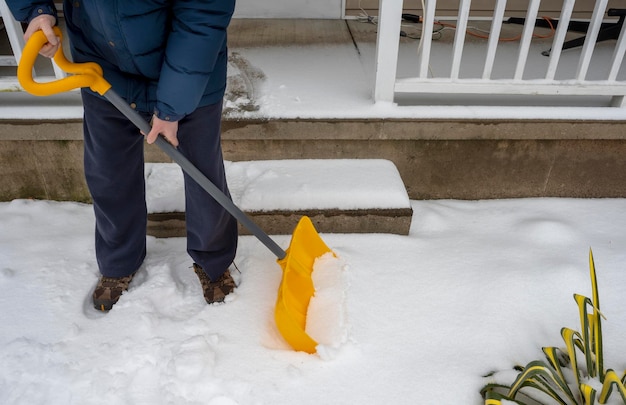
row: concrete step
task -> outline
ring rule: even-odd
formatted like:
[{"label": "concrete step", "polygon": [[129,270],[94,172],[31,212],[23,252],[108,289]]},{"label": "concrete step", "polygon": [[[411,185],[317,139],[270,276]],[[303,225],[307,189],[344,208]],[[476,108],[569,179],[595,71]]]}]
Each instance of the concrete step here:
[{"label": "concrete step", "polygon": [[[409,198],[398,171],[391,161],[379,159],[312,159],[308,160],[290,160],[226,162],[226,171],[233,202],[268,234],[291,234],[299,218],[304,215],[309,216],[320,233],[381,233],[408,234],[412,216],[412,211]],[[158,237],[170,237],[185,236],[184,191],[182,171],[175,163],[148,163],[146,167],[146,188],[149,217],[148,234]],[[249,232],[240,226],[240,232],[245,235]]]}]

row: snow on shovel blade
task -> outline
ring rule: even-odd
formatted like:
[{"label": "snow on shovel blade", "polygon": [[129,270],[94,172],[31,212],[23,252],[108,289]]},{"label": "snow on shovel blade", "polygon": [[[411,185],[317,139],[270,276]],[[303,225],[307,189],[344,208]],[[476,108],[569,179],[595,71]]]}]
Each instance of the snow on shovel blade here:
[{"label": "snow on shovel blade", "polygon": [[[305,332],[308,305],[315,292],[311,275],[314,263],[317,258],[331,251],[322,240],[308,217],[302,217],[294,231],[289,249],[284,251],[219,189],[175,148],[170,145],[164,138],[158,137],[155,143],[221,205],[276,255],[283,272],[275,313],[275,317],[278,329],[288,343],[296,350],[315,354],[317,343]],[[88,87],[106,98],[145,134],[150,132],[150,124],[134,110],[118,95],[111,89],[111,85],[103,78],[101,67],[95,63],[72,63],[66,59],[61,45],[53,58],[62,70],[74,75],[65,78],[43,83],[34,82],[32,74],[33,67],[39,51],[48,40],[42,31],[37,31],[30,38],[23,50],[17,73],[19,81],[23,88],[33,95],[44,96],[55,94],[83,87]],[[55,32],[58,37],[62,36],[60,29],[55,26]]]},{"label": "snow on shovel blade", "polygon": [[318,234],[309,217],[303,216],[294,230],[290,245],[284,258],[277,261],[283,269],[283,274],[278,293],[278,297],[275,310],[275,318],[276,324],[281,334],[294,350],[310,353],[316,353],[317,342],[306,333],[306,319],[309,302],[315,292],[312,278],[313,266],[316,259],[331,251]]}]

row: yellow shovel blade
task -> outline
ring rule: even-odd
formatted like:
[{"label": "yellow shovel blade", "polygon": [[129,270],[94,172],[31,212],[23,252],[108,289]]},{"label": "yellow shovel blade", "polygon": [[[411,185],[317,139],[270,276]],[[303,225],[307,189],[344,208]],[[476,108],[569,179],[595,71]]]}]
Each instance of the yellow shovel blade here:
[{"label": "yellow shovel blade", "polygon": [[294,350],[310,353],[316,353],[317,342],[306,333],[306,319],[309,302],[315,291],[312,278],[313,266],[316,259],[327,253],[332,252],[319,235],[308,217],[303,216],[300,220],[294,231],[289,247],[286,251],[286,257],[277,261],[283,270],[282,280],[279,288],[275,314],[276,325],[283,338],[291,345]]}]

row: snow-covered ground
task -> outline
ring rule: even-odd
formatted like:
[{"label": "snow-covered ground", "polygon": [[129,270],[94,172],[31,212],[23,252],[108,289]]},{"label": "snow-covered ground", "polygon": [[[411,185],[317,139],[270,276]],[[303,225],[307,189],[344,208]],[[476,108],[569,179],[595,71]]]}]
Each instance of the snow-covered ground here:
[{"label": "snow-covered ground", "polygon": [[[223,305],[206,306],[181,238],[148,240],[148,257],[136,280],[111,312],[103,315],[90,308],[90,295],[98,275],[93,249],[93,213],[90,205],[64,202],[17,200],[0,204],[0,403],[6,404],[310,404],[480,404],[479,388],[490,379],[482,376],[501,369],[508,376],[512,366],[542,358],[540,346],[561,346],[560,327],[580,328],[573,293],[591,296],[587,251],[594,249],[604,321],[605,365],[620,371],[626,369],[626,271],[626,199],[520,199],[483,201],[412,201],[414,217],[409,236],[328,234],[321,235],[339,258],[325,258],[315,269],[333,277],[332,295],[336,303],[320,331],[331,337],[316,355],[291,351],[278,334],[272,317],[281,271],[272,254],[251,236],[241,237],[237,259],[239,286]],[[278,243],[286,247],[290,236],[275,236]]]}]

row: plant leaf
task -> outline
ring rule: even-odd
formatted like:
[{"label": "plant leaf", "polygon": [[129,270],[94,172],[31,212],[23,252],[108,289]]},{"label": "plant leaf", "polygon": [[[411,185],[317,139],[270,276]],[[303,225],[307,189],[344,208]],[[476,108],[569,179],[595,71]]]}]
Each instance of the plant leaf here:
[{"label": "plant leaf", "polygon": [[582,396],[584,400],[583,403],[586,404],[591,405],[595,404],[596,392],[596,390],[589,385],[585,384],[581,384],[580,387],[580,391]]},{"label": "plant leaf", "polygon": [[592,328],[595,329],[595,320],[593,317],[590,322],[590,317],[587,311],[587,305],[593,305],[592,301],[587,297],[578,294],[574,294],[575,301],[577,302],[579,309],[579,314],[581,322],[581,329],[582,341],[584,348],[582,351],[585,356],[587,370],[591,378],[592,377],[596,377],[596,368],[594,363],[593,348],[592,342],[593,338]]},{"label": "plant leaf", "polygon": [[565,381],[560,379],[561,378],[542,361],[533,361],[528,364],[524,370],[516,379],[512,385],[508,395],[514,399],[521,388],[528,386],[537,389],[552,397],[561,404],[566,405],[568,403],[557,394],[557,388],[564,393],[573,401],[575,400],[568,394],[571,392]]},{"label": "plant leaf", "polygon": [[592,292],[593,306],[598,310],[600,310],[600,304],[598,291],[597,284],[597,280],[592,250],[590,248],[589,253],[589,260],[590,272],[592,288]]},{"label": "plant leaf", "polygon": [[563,373],[558,357],[559,353],[559,349],[555,347],[544,347],[542,349],[551,366],[558,374],[559,380],[563,383],[559,385],[561,386],[563,390],[569,398],[573,398],[573,394],[569,386],[566,381],[565,375]]},{"label": "plant leaf", "polygon": [[581,343],[582,337],[577,331],[569,328],[561,328],[561,334],[566,346],[566,349],[570,359],[570,363],[575,377],[577,386],[580,386],[581,382],[581,376],[578,367],[576,352],[576,347],[579,347],[584,353],[585,346]]},{"label": "plant leaf", "polygon": [[589,262],[592,290],[592,298],[594,311],[593,312],[593,326],[592,330],[593,336],[593,350],[596,356],[594,375],[599,377],[602,383],[604,379],[603,348],[601,326],[601,317],[599,296],[595,266],[592,251],[590,248],[589,255]]},{"label": "plant leaf", "polygon": [[[626,388],[623,381],[619,377],[615,371],[611,369],[607,370],[601,392],[600,391],[599,402],[603,404],[606,402],[610,396],[614,383],[616,387],[621,396],[625,404],[626,402]],[[626,380],[626,374],[625,372],[624,380]]]},{"label": "plant leaf", "polygon": [[509,387],[505,385],[493,383],[490,383],[483,387],[481,391],[482,396],[485,401],[484,405],[501,405],[501,400],[505,400],[514,402],[519,405],[527,405],[527,404],[514,399],[503,393],[508,392]]}]

